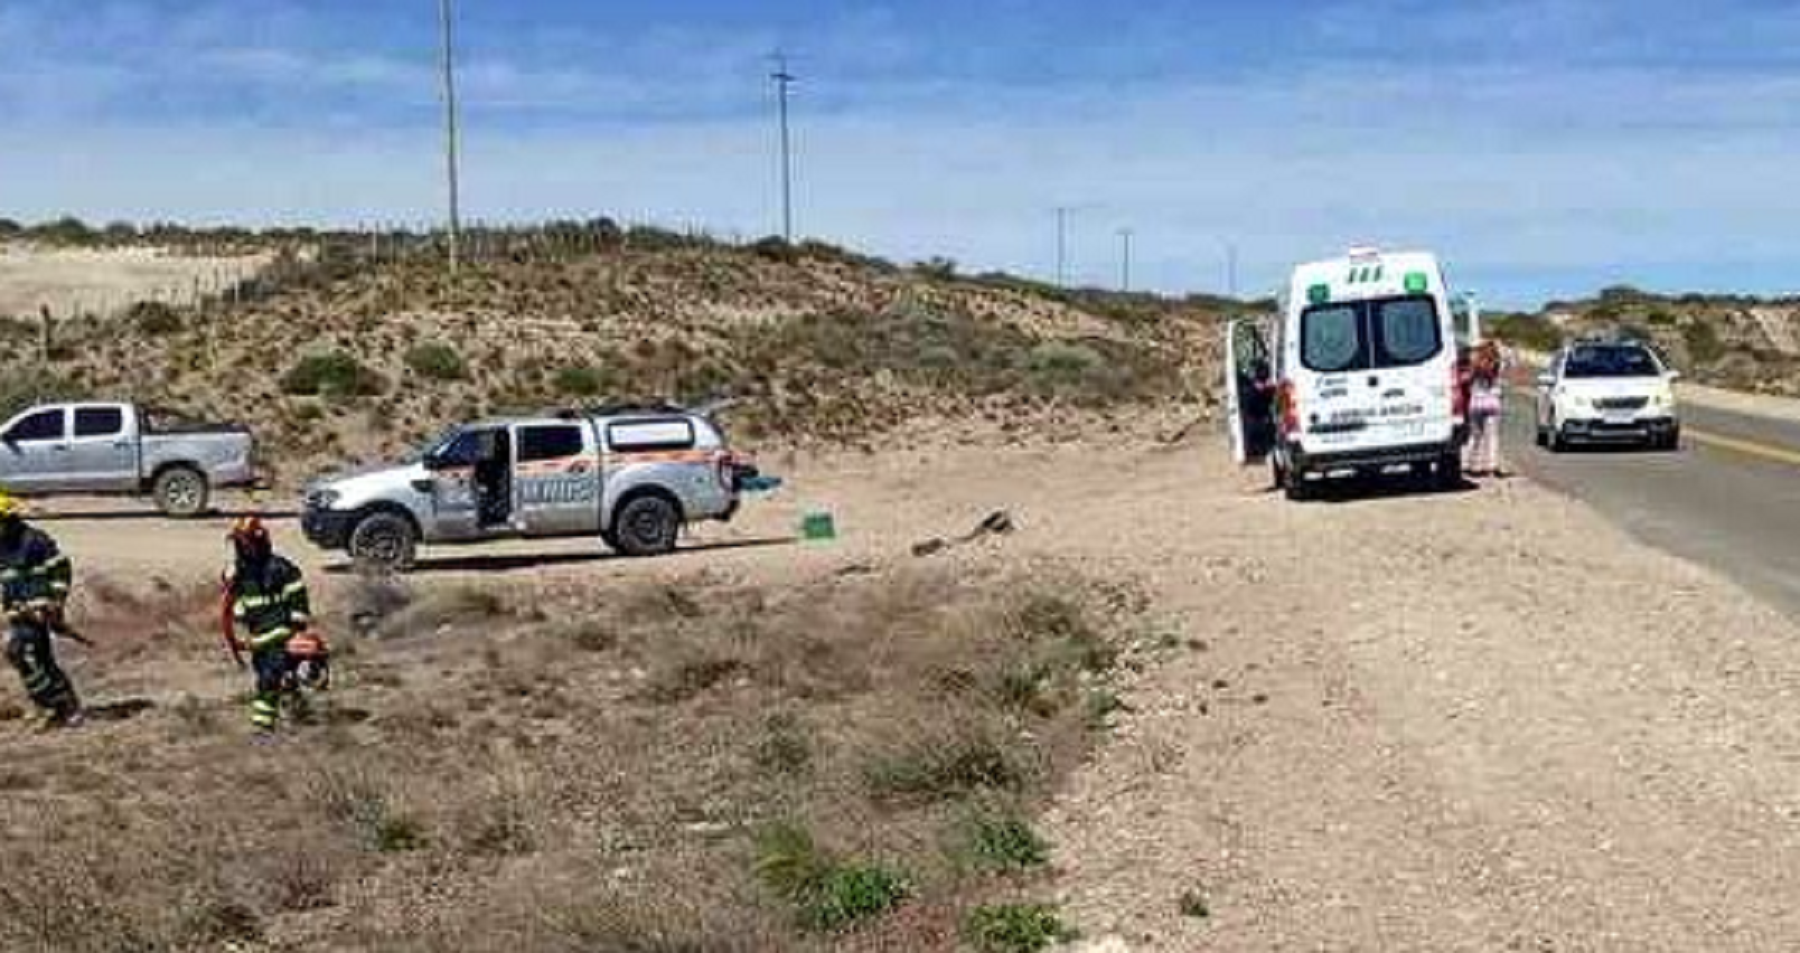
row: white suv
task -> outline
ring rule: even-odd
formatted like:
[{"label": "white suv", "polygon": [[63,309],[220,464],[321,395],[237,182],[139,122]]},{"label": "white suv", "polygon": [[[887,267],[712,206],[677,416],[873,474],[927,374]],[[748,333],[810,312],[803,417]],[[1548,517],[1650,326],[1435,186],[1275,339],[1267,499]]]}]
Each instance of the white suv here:
[{"label": "white suv", "polygon": [[1680,425],[1672,384],[1679,375],[1668,369],[1650,348],[1638,342],[1581,342],[1563,348],[1538,380],[1537,413],[1537,443],[1559,452],[1573,443],[1636,443],[1659,449],[1675,449],[1679,444]]}]

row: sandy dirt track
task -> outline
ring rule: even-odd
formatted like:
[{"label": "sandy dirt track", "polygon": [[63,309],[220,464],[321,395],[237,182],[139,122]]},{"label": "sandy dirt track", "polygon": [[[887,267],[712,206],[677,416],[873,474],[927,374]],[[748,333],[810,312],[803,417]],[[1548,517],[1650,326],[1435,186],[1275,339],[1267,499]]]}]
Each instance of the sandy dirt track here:
[{"label": "sandy dirt track", "polygon": [[[1046,820],[1058,870],[1050,887],[1090,939],[1120,938],[1134,950],[1768,950],[1800,947],[1800,631],[1726,581],[1633,542],[1586,509],[1521,480],[1452,495],[1377,495],[1295,506],[1228,467],[1216,441],[1153,449],[1124,437],[1036,450],[922,446],[883,455],[804,459],[773,467],[794,481],[788,496],[752,508],[740,524],[703,533],[703,545],[782,539],[804,505],[831,507],[846,537],[837,545],[722,547],[646,562],[586,558],[588,543],[502,547],[504,555],[564,553],[560,562],[452,563],[418,578],[422,586],[460,579],[465,571],[504,565],[519,582],[618,573],[676,576],[697,571],[778,582],[869,560],[906,560],[913,541],[966,530],[991,509],[1010,508],[1020,531],[980,545],[983,560],[1053,554],[1145,588],[1161,624],[1184,645],[1134,685],[1118,738],[1065,794]],[[214,574],[223,560],[222,524],[79,518],[46,521],[88,573]],[[1177,899],[1190,890],[1206,897],[1210,917],[1184,916]]]},{"label": "sandy dirt track", "polygon": [[266,260],[266,256],[223,258],[172,255],[150,248],[107,250],[53,249],[4,244],[0,249],[0,315],[34,319],[42,306],[49,306],[54,317],[62,318],[74,313],[112,314],[139,300],[153,299],[168,302],[184,302],[193,299],[197,281],[202,292],[210,292],[252,275]]}]

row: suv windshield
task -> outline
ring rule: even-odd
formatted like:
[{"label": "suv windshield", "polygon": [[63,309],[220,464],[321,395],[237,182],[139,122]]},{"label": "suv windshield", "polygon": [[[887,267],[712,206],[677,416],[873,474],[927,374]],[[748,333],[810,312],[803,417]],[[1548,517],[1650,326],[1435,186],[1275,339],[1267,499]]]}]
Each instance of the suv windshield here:
[{"label": "suv windshield", "polygon": [[1433,298],[1424,294],[1367,301],[1327,304],[1308,308],[1301,316],[1301,362],[1309,370],[1326,373],[1413,366],[1430,360],[1442,351],[1441,321]]},{"label": "suv windshield", "polygon": [[1641,345],[1600,345],[1579,347],[1570,351],[1565,364],[1564,376],[1571,379],[1590,378],[1620,378],[1661,376],[1661,367],[1652,354]]}]

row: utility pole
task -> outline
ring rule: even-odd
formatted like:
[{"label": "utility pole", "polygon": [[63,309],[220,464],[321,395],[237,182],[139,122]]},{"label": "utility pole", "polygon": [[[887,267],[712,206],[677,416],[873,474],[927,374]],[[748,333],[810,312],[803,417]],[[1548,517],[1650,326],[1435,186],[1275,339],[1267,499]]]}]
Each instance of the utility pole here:
[{"label": "utility pole", "polygon": [[1055,278],[1058,287],[1066,287],[1068,283],[1067,268],[1067,233],[1068,219],[1073,209],[1066,206],[1055,207],[1056,222],[1056,265]]},{"label": "utility pole", "polygon": [[792,184],[791,146],[789,117],[789,89],[797,78],[789,71],[787,55],[778,51],[773,58],[777,68],[769,75],[777,86],[780,159],[781,169],[782,236],[787,243],[793,243]]},{"label": "utility pole", "polygon": [[457,272],[459,263],[460,224],[458,112],[455,82],[453,18],[450,0],[440,0],[440,11],[442,42],[442,76],[445,111],[446,163],[448,198],[448,264],[452,276]]},{"label": "utility pole", "polygon": [[1129,293],[1131,289],[1133,243],[1134,231],[1131,227],[1119,229],[1122,246],[1120,289],[1122,293]]}]

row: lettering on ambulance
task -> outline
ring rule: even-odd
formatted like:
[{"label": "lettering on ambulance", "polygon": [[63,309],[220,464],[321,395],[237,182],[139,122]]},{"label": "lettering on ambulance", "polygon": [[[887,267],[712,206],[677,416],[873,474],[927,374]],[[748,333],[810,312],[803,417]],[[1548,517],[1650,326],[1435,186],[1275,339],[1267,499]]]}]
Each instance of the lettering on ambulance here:
[{"label": "lettering on ambulance", "polygon": [[539,461],[521,465],[517,471],[522,504],[528,507],[588,502],[596,500],[598,492],[598,480],[594,478],[595,462],[587,455],[553,460]]}]

